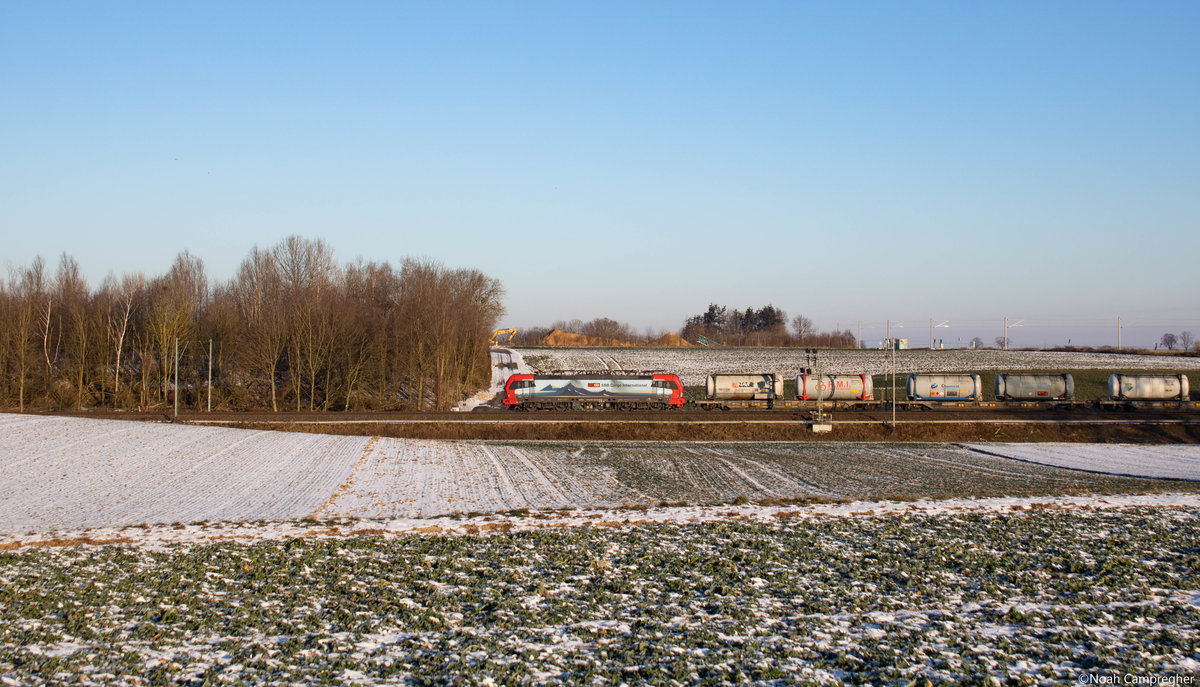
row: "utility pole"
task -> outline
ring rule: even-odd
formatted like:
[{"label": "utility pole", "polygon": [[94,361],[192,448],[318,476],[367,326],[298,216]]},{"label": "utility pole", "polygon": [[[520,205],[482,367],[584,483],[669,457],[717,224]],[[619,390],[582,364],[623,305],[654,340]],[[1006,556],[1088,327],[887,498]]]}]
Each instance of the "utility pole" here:
[{"label": "utility pole", "polygon": [[1009,341],[1007,333],[1009,328],[1022,326],[1024,319],[1019,320],[1010,324],[1009,320],[1006,316],[1004,319],[1003,342],[1003,349],[1008,351]]},{"label": "utility pole", "polygon": [[208,377],[207,394],[207,411],[211,413],[211,402],[212,380],[213,350],[213,341],[210,337],[209,348]]},{"label": "utility pole", "polygon": [[1121,330],[1122,326],[1121,319],[1122,319],[1119,315],[1117,318],[1117,350],[1122,350]]},{"label": "utility pole", "polygon": [[174,370],[174,417],[176,421],[178,419],[179,395],[178,370],[179,366],[178,337],[175,337]]},{"label": "utility pole", "polygon": [[890,318],[887,322],[887,334],[886,338],[890,351],[890,363],[888,372],[890,376],[890,390],[892,410],[892,429],[895,430],[896,424],[896,416],[895,363],[895,343],[892,341],[890,333]]},{"label": "utility pole", "polygon": [[934,338],[933,333],[935,328],[948,328],[951,321],[947,320],[935,325],[933,320],[931,317],[930,321],[930,350],[934,350]]},{"label": "utility pole", "polygon": [[861,320],[858,320],[857,327],[858,334],[857,339],[857,346],[859,349],[863,348],[863,343],[861,333]]}]

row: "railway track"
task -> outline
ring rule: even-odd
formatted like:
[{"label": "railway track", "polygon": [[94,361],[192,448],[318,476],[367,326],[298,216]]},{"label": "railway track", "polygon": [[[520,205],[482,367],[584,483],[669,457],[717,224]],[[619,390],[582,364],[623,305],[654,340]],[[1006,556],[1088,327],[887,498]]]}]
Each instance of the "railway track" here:
[{"label": "railway track", "polygon": [[[615,412],[597,411],[520,413],[503,411],[451,413],[372,412],[343,413],[339,412],[180,412],[180,424],[345,435],[451,440],[634,441],[678,442],[691,441],[736,441],[951,442],[1050,441],[1136,443],[1200,443],[1200,412],[1081,412],[1077,410],[1051,413],[969,411],[897,412],[894,425],[890,412],[847,411],[834,414],[832,432],[817,434],[811,430],[808,412],[741,412],[667,411]],[[79,412],[50,414],[161,423],[176,421],[165,413]]]}]

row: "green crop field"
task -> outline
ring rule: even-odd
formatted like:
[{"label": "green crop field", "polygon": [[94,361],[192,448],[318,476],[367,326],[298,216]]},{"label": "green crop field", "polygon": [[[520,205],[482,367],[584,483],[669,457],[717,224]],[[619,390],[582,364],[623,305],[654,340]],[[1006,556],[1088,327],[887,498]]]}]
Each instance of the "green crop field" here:
[{"label": "green crop field", "polygon": [[1200,509],[1044,510],[1029,513],[835,518],[750,524],[734,522],[542,531],[484,537],[454,536],[290,540],[149,548],[119,545],[0,553],[0,679],[6,684],[246,684],[682,684],[907,683],[925,677],[935,683],[1011,684],[1075,681],[1080,674],[1194,674],[1200,664]]}]

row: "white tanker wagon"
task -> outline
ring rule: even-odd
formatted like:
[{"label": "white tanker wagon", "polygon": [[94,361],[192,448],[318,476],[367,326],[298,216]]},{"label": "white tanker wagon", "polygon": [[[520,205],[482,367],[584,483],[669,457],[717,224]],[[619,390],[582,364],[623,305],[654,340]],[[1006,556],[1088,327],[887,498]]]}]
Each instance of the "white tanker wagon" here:
[{"label": "white tanker wagon", "polygon": [[706,379],[706,398],[710,400],[772,400],[783,396],[783,377],[776,373],[761,373],[759,374],[709,374]]},{"label": "white tanker wagon", "polygon": [[1073,400],[1075,396],[1075,386],[1073,377],[1069,374],[1026,374],[998,373],[995,378],[994,395],[997,400],[1004,401],[1014,400],[1019,401]]},{"label": "white tanker wagon", "polygon": [[933,401],[975,401],[982,400],[983,388],[981,376],[977,374],[910,374],[907,379],[906,390],[908,400]]},{"label": "white tanker wagon", "polygon": [[869,401],[873,399],[873,379],[869,374],[847,375],[817,375],[802,373],[795,378],[796,396],[798,400],[845,401]]},{"label": "white tanker wagon", "polygon": [[734,408],[749,409],[770,409],[780,407],[797,407],[784,400],[784,377],[777,373],[761,373],[741,374],[717,373],[706,376],[706,392],[705,399],[695,403],[704,410],[729,410]]},{"label": "white tanker wagon", "polygon": [[1109,397],[1114,401],[1149,401],[1188,400],[1190,393],[1188,376],[1181,374],[1111,374],[1108,381]]}]

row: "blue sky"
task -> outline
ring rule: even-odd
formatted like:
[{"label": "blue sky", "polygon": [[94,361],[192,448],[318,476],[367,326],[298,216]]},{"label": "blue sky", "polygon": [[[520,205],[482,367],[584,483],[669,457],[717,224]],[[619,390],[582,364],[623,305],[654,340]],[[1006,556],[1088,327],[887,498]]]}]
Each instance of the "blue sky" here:
[{"label": "blue sky", "polygon": [[1152,345],[1164,331],[1200,330],[1200,4],[1192,2],[930,3],[561,3],[69,3],[8,1],[0,10],[0,258],[13,267],[66,251],[78,259],[94,285],[109,271],[161,273],[185,247],[205,260],[212,278],[227,279],[253,245],[267,246],[292,233],[327,239],[342,260],[426,257],[487,272],[507,287],[505,324],[521,326],[602,315],[644,327],[672,329],[712,301],[742,308],[770,303],[827,327],[864,325],[864,339],[878,339],[885,319],[904,322],[902,334],[927,343],[929,317],[952,321],[945,342],[1000,336],[1003,316],[1027,323],[1009,334],[1016,344],[1115,343],[1116,316],[1126,318],[1125,344]]}]

